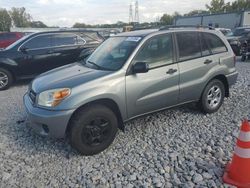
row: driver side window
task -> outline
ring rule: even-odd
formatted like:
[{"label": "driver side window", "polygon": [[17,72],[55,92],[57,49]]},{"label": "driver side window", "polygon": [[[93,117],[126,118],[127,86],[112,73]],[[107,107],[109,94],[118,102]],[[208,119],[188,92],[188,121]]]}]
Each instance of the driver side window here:
[{"label": "driver side window", "polygon": [[149,68],[154,68],[160,66],[169,64],[173,63],[173,50],[172,35],[170,34],[166,34],[168,35],[162,35],[150,38],[149,40],[145,42],[144,46],[143,46],[135,57],[133,61],[133,64],[139,62],[144,62],[148,64],[149,66]]},{"label": "driver side window", "polygon": [[24,44],[24,47],[30,50],[35,49],[40,49],[47,48],[51,47],[51,35],[40,35],[42,36],[38,36],[30,40]]}]

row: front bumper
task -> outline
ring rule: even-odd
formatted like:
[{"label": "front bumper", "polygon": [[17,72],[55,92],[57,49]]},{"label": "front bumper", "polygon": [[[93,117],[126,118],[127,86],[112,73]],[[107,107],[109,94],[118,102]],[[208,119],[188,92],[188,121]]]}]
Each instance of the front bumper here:
[{"label": "front bumper", "polygon": [[27,93],[26,92],[23,99],[26,110],[28,114],[28,117],[30,121],[30,125],[36,133],[43,136],[47,136],[57,138],[64,138],[65,136],[66,131],[68,123],[72,114],[73,114],[74,110],[60,111],[52,111],[40,108],[33,106],[32,102],[29,97]]},{"label": "front bumper", "polygon": [[238,72],[236,71],[228,75],[226,75],[229,87],[230,87],[236,83],[237,82]]}]

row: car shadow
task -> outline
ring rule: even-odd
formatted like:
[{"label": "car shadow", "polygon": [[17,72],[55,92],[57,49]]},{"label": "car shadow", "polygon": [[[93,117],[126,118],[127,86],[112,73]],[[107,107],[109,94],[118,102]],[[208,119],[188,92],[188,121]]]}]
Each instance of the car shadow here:
[{"label": "car shadow", "polygon": [[11,87],[25,86],[27,86],[31,83],[32,79],[26,79],[24,80],[19,80],[13,83],[13,85]]}]

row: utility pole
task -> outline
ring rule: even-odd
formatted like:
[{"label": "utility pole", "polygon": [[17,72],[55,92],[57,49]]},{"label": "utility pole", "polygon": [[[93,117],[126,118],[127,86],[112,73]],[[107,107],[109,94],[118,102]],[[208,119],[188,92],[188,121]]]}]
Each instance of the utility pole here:
[{"label": "utility pole", "polygon": [[133,9],[132,2],[129,7],[129,23],[133,23],[134,22],[133,15]]},{"label": "utility pole", "polygon": [[134,22],[139,23],[139,5],[138,0],[136,0],[135,7],[135,13]]}]

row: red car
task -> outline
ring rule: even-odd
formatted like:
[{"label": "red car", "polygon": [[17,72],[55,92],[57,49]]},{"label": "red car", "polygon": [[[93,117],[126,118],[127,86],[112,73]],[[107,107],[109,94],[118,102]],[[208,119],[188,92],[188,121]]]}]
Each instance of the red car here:
[{"label": "red car", "polygon": [[24,36],[24,33],[18,32],[3,32],[5,33],[0,33],[0,48],[5,48],[9,46],[11,44],[18,40]]}]

